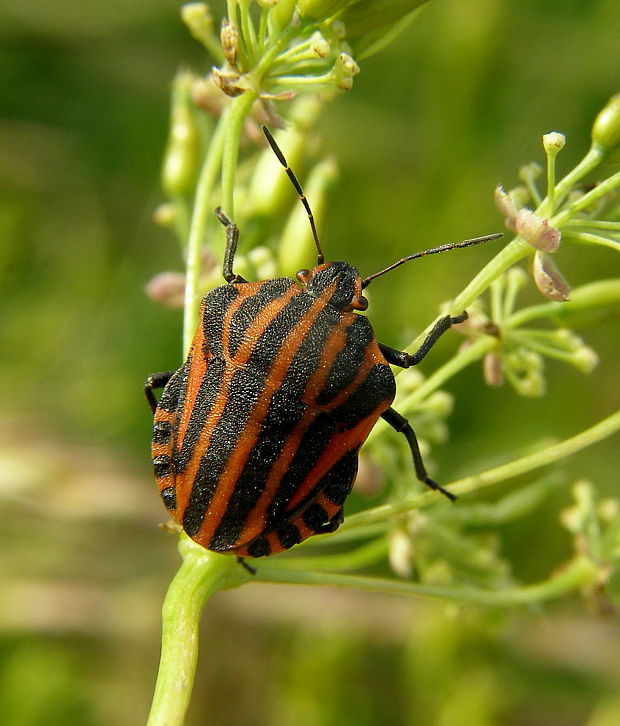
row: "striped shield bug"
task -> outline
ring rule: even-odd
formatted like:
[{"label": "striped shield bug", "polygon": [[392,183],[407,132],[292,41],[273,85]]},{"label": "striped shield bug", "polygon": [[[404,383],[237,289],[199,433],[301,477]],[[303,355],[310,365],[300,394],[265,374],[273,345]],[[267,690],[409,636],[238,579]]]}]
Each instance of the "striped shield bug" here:
[{"label": "striped shield bug", "polygon": [[[390,364],[406,368],[420,362],[445,330],[465,320],[468,313],[440,318],[416,353],[410,354],[377,342],[370,320],[358,313],[369,306],[362,292],[371,281],[409,260],[494,239],[502,235],[492,235],[439,246],[404,258],[365,279],[347,261],[325,262],[312,213],[300,185],[268,130],[264,128],[265,136],[296,189],[308,215],[318,256],[315,268],[298,270],[296,277],[250,282],[232,271],[240,230],[220,208],[215,213],[227,232],[223,269],[225,284],[208,292],[202,301],[199,325],[186,361],[177,371],[154,374],[147,379],[144,392],[154,413],[152,459],[161,496],[171,515],[192,539],[209,550],[256,558],[280,552],[315,534],[335,531],[343,520],[343,505],[355,481],[359,450],[379,417],[407,438],[417,478],[450,499],[455,497],[427,475],[414,431],[407,420],[390,406],[397,390]],[[158,403],[153,390],[164,387]]]}]

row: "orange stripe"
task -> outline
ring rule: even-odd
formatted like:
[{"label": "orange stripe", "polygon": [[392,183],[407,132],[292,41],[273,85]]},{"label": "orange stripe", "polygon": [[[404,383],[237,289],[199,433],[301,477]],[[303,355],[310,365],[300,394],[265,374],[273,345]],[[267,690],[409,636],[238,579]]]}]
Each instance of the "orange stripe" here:
[{"label": "orange stripe", "polygon": [[326,448],[304,480],[297,488],[294,495],[287,504],[287,510],[291,510],[300,505],[303,501],[312,491],[316,485],[339,460],[344,454],[357,448],[364,442],[381,413],[389,407],[389,402],[382,402],[372,413],[360,421],[355,427],[333,435]]},{"label": "orange stripe", "polygon": [[[301,442],[303,436],[320,411],[315,408],[308,408],[288,436],[284,446],[269,472],[265,487],[255,506],[248,516],[244,527],[238,539],[247,542],[260,534],[265,526],[267,509],[273,500],[282,479],[289,468]],[[316,370],[309,379],[301,398],[306,403],[313,404],[323,388],[331,367],[337,355],[344,347],[346,343],[345,329],[352,322],[343,318],[333,330],[326,341]]]},{"label": "orange stripe", "polygon": [[[227,401],[228,392],[235,369],[231,366],[226,365],[218,393],[216,397],[212,408],[206,420],[199,436],[191,458],[185,471],[177,475],[176,479],[179,522],[182,522],[182,517],[188,504],[190,496],[202,458],[209,447],[212,433],[217,422],[221,416]],[[197,536],[193,538],[200,543],[201,539]]]},{"label": "orange stripe", "polygon": [[[269,302],[260,312],[247,329],[234,357],[231,357],[233,364],[241,366],[247,362],[254,348],[256,342],[267,327],[281,310],[289,303],[292,298],[300,293],[300,289],[293,284],[284,295]],[[227,329],[224,337],[228,336]]]},{"label": "orange stripe", "polygon": [[[238,479],[258,439],[262,425],[274,393],[283,380],[295,354],[303,340],[303,332],[310,327],[324,308],[324,303],[317,300],[301,319],[289,332],[275,358],[266,378],[265,387],[265,395],[261,397],[249,413],[245,428],[238,433],[237,444],[226,464],[226,469],[218,484],[210,503],[208,514],[204,521],[199,534],[201,540],[205,541],[210,540],[226,511],[229,501]],[[249,328],[242,345],[234,359],[236,365],[249,359],[254,346],[260,335],[275,316],[290,300],[293,296],[299,294],[299,288],[293,287],[283,297],[267,305]]]}]

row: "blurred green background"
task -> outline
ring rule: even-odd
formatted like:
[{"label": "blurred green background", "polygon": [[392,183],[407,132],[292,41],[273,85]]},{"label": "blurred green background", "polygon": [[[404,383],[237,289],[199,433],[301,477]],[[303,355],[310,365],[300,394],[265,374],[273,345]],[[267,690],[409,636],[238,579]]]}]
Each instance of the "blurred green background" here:
[{"label": "blurred green background", "polygon": [[[165,515],[155,491],[148,453],[151,419],[141,391],[145,374],[178,366],[181,313],[157,307],[143,292],[145,283],[161,269],[181,269],[176,242],[152,222],[152,212],[163,199],[157,181],[167,133],[169,84],[179,65],[208,70],[208,59],[182,26],[174,0],[94,2],[4,0],[0,8],[0,306],[2,338],[1,457],[0,720],[3,726],[133,724],[145,722],[157,668],[160,602],[178,563],[174,539],[156,530]],[[335,155],[342,170],[321,235],[329,257],[351,259],[367,274],[418,248],[502,229],[491,195],[495,185],[515,186],[520,164],[543,159],[540,134],[556,129],[567,134],[567,145],[559,158],[560,171],[570,169],[588,149],[590,123],[606,100],[620,89],[620,4],[613,0],[434,0],[409,30],[384,52],[363,63],[352,92],[329,105],[319,127],[324,151]],[[252,585],[214,598],[205,617],[200,664],[188,724],[401,725],[611,726],[620,722],[620,634],[616,618],[597,619],[579,602],[556,603],[536,612],[497,613],[359,593]],[[548,396],[521,400],[509,388],[486,389],[478,369],[462,374],[449,386],[456,399],[449,443],[434,450],[440,482],[480,470],[546,438],[571,436],[619,408],[620,327],[617,319],[581,333],[602,359],[589,378],[560,364],[548,364]],[[373,288],[372,315],[380,340],[402,347],[436,314],[438,303],[455,295],[491,254],[482,248],[402,268]],[[618,438],[575,456],[563,466],[566,483],[535,516],[502,532],[504,549],[525,582],[543,577],[571,551],[556,514],[570,502],[569,482],[589,476],[607,495],[618,491]],[[618,258],[609,250],[568,247],[558,255],[562,270],[574,285],[619,274]],[[442,341],[424,370],[432,370],[453,350],[454,340]]]}]

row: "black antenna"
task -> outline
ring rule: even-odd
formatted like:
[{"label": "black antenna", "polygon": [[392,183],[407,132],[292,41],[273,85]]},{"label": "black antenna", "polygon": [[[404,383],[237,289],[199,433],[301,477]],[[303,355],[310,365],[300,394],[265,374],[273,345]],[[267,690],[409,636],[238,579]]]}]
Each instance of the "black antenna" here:
[{"label": "black antenna", "polygon": [[276,156],[284,168],[289,178],[294,186],[307,213],[312,231],[313,236],[318,255],[317,264],[323,264],[324,260],[324,256],[320,245],[313,215],[308,202],[298,181],[294,173],[288,164],[282,152],[275,141],[266,125],[262,125],[261,128],[268,142]]},{"label": "black antenna", "polygon": [[367,287],[372,280],[411,260],[432,254],[436,254],[454,249],[471,246],[498,239],[503,236],[502,233],[497,233],[464,240],[457,243],[450,243],[431,248],[423,251],[412,254],[401,259],[384,269],[363,279],[362,284],[362,288]]}]

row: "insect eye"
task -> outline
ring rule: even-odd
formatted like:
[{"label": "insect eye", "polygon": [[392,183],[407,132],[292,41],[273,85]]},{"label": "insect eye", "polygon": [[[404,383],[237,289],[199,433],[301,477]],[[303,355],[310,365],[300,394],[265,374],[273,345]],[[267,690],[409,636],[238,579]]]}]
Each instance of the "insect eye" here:
[{"label": "insect eye", "polygon": [[296,273],[296,277],[300,282],[305,283],[307,282],[310,276],[310,270],[303,268]]},{"label": "insect eye", "polygon": [[367,299],[363,296],[360,296],[355,299],[353,304],[355,308],[361,311],[363,311],[367,310],[369,304]]}]

